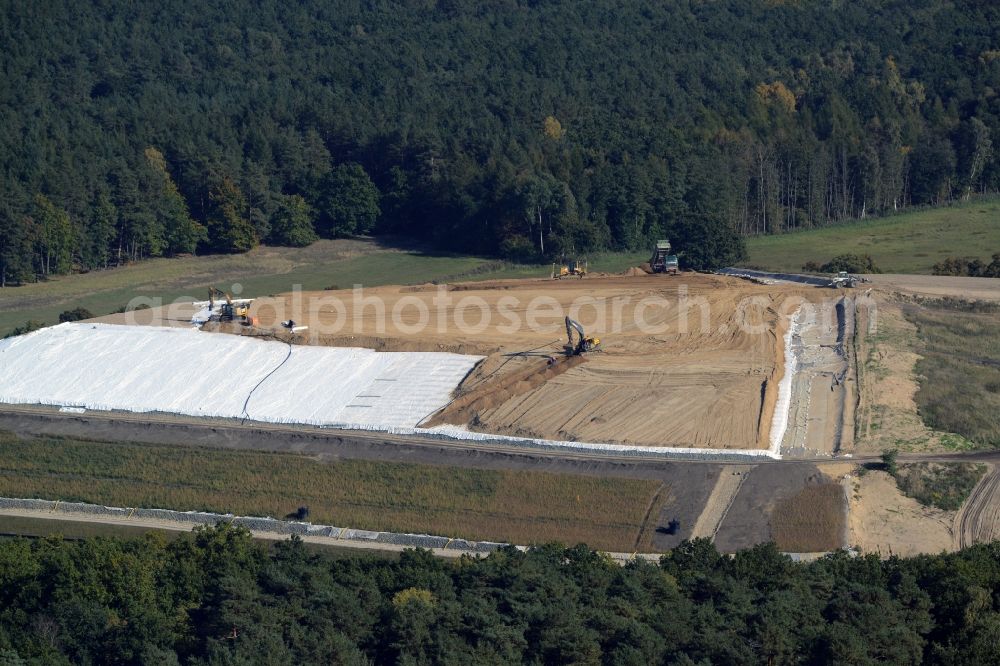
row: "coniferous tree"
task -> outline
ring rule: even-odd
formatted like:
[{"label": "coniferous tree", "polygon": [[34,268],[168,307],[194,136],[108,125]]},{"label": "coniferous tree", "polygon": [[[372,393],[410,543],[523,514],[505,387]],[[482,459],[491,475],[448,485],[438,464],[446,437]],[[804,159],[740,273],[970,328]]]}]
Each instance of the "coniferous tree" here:
[{"label": "coniferous tree", "polygon": [[321,232],[328,237],[346,236],[367,233],[371,231],[380,212],[378,191],[361,164],[351,163],[337,166],[326,179],[321,207]]},{"label": "coniferous tree", "polygon": [[271,226],[270,242],[277,245],[283,245],[299,247],[308,245],[318,239],[313,226],[314,212],[301,195],[290,195],[283,197],[280,201]]},{"label": "coniferous tree", "polygon": [[210,248],[215,251],[224,252],[244,252],[256,246],[258,241],[252,221],[248,217],[246,199],[234,181],[229,176],[221,176],[212,187],[208,195],[210,204],[206,223]]}]

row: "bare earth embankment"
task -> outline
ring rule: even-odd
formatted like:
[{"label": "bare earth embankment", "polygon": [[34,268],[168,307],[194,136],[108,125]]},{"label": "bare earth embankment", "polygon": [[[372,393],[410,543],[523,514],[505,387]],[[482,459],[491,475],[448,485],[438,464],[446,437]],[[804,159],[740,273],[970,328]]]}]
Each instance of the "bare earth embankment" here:
[{"label": "bare earth embankment", "polygon": [[[821,297],[814,288],[786,285],[765,287],[729,277],[685,274],[676,277],[638,275],[589,277],[582,280],[518,280],[417,287],[384,287],[364,290],[362,301],[349,291],[311,292],[254,301],[251,312],[263,327],[272,327],[285,318],[310,327],[297,340],[308,344],[369,347],[382,350],[427,350],[482,354],[488,356],[457,390],[458,400],[428,423],[450,423],[485,432],[544,439],[640,445],[742,449],[765,448],[782,370],[782,343],[791,307],[785,299]],[[570,361],[564,360],[566,313],[583,324],[587,334],[601,337],[603,351]]]}]

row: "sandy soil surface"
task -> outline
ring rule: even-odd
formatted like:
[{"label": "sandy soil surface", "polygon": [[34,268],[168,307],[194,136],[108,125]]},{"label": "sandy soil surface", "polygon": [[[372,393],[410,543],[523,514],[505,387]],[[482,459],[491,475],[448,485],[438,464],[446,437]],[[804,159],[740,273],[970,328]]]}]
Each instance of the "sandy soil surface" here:
[{"label": "sandy soil surface", "polygon": [[849,504],[850,544],[859,548],[862,553],[877,553],[883,556],[895,555],[908,556],[924,553],[936,553],[953,550],[953,538],[952,529],[955,513],[924,506],[900,492],[894,479],[885,472],[869,470],[864,476],[846,475],[843,482],[848,494]]},{"label": "sandy soil surface", "polygon": [[[788,297],[817,299],[830,294],[799,285],[756,285],[735,278],[694,274],[671,277],[640,274],[567,280],[511,280],[494,282],[366,289],[359,299],[349,290],[295,294],[255,301],[250,312],[266,328],[288,319],[310,327],[297,336],[307,344],[369,347],[382,350],[426,350],[481,354],[489,356],[459,389],[458,396],[476,389],[490,398],[452,411],[437,419],[487,432],[550,439],[662,446],[733,448],[765,448],[783,362],[781,344],[789,313]],[[582,323],[588,334],[601,337],[603,352],[588,354],[584,363],[549,371],[550,361],[563,357],[566,335],[563,317],[567,314]],[[513,373],[523,374],[515,381],[504,380]]]},{"label": "sandy soil surface", "polygon": [[692,531],[692,539],[701,537],[714,539],[725,516],[731,506],[750,470],[749,468],[733,466],[725,466],[721,469],[719,477]]},{"label": "sandy soil surface", "polygon": [[1000,278],[975,278],[954,276],[911,275],[893,274],[865,275],[876,287],[885,290],[893,290],[909,294],[933,297],[948,296],[970,300],[1000,300]]},{"label": "sandy soil surface", "polygon": [[915,396],[919,386],[914,366],[921,357],[915,351],[917,340],[916,326],[906,319],[899,304],[887,296],[875,293],[873,301],[858,300],[856,350],[860,392],[856,414],[856,435],[855,450],[860,453],[877,453],[892,448],[907,451],[922,451],[941,450],[940,439],[942,434],[925,426],[918,412]]}]

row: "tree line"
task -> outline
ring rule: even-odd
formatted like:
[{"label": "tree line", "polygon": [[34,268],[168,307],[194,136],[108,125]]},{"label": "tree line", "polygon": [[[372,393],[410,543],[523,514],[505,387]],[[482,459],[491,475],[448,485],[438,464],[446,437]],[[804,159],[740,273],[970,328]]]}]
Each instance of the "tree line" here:
[{"label": "tree line", "polygon": [[347,3],[267,1],[246,5],[210,0],[192,6],[141,0],[124,4],[54,0],[41,11],[34,3],[4,3],[0,10],[0,252],[0,285],[161,256],[198,252],[243,252],[259,244],[302,245],[322,237],[369,233],[409,237],[442,249],[528,260],[600,249],[640,249],[659,237],[670,237],[690,267],[710,267],[739,259],[744,236],[817,226],[998,191],[1000,177],[992,139],[1000,127],[1000,7],[980,0],[858,0],[850,2],[747,0],[577,3],[570,0],[417,0]]},{"label": "tree line", "polygon": [[336,558],[312,552],[297,538],[267,548],[253,542],[247,530],[222,524],[167,541],[155,534],[133,539],[94,538],[72,543],[56,537],[0,541],[0,664],[310,664],[314,663],[509,664],[989,664],[1000,660],[997,637],[1000,626],[1000,550],[995,542],[948,554],[904,558],[834,554],[810,563],[795,563],[768,544],[722,557],[707,539],[686,542],[656,563],[635,561],[622,567],[581,545],[570,548],[550,544],[523,552],[508,547],[481,559],[444,560],[424,551],[406,551],[397,559],[362,556]]}]

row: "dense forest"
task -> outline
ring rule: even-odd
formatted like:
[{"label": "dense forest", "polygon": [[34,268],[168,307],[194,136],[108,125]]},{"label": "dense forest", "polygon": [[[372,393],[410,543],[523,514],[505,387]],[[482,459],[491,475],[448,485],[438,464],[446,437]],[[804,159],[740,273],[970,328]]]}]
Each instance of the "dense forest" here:
[{"label": "dense forest", "polygon": [[309,552],[301,541],[280,542],[269,551],[253,542],[245,530],[224,525],[185,535],[170,543],[155,535],[133,540],[94,539],[73,543],[56,539],[0,541],[0,664],[364,664],[706,664],[996,664],[1000,659],[1000,545],[982,545],[956,553],[907,559],[835,554],[809,564],[795,563],[766,544],[730,557],[720,556],[708,540],[686,542],[657,563],[636,562],[623,567],[584,547],[540,546],[526,553],[507,548],[484,559],[442,560],[424,551],[407,551],[397,560],[367,557],[337,559]]},{"label": "dense forest", "polygon": [[154,0],[53,0],[0,2],[0,286],[157,256],[197,252],[242,252],[260,243],[303,245],[318,237],[371,233],[410,237],[434,247],[528,260],[568,252],[644,248],[652,239],[669,235],[690,267],[714,266],[740,257],[744,235],[778,232],[942,202],[1000,188],[1000,164],[991,145],[1000,125],[1000,6],[981,0],[667,0],[655,3],[632,0],[407,0],[165,3]]}]

